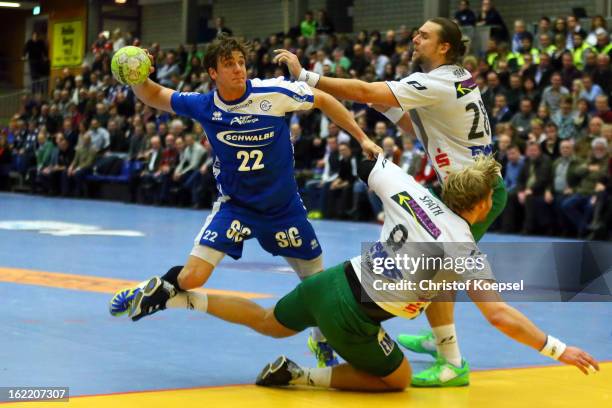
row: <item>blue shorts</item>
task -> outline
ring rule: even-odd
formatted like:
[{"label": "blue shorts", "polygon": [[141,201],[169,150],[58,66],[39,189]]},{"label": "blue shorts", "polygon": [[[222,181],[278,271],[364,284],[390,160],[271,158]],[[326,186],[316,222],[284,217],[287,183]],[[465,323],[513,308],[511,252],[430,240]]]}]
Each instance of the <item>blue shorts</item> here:
[{"label": "blue shorts", "polygon": [[312,226],[308,220],[306,211],[299,196],[296,194],[296,199],[281,213],[272,216],[251,211],[236,205],[229,201],[217,201],[213,207],[212,213],[208,217],[204,226],[196,238],[196,243],[215,249],[228,255],[235,259],[239,259],[242,255],[244,241],[252,238],[256,238],[264,250],[275,256],[279,256],[309,260],[317,258],[322,252],[320,244]]}]

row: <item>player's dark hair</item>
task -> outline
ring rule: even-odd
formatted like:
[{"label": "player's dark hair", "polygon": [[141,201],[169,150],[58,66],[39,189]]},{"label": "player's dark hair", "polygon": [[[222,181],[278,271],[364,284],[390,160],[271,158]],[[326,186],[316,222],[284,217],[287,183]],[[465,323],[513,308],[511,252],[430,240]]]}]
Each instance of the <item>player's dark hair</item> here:
[{"label": "player's dark hair", "polygon": [[233,51],[238,51],[242,53],[246,60],[248,57],[250,45],[247,43],[234,37],[221,34],[208,46],[206,54],[204,58],[204,67],[207,72],[209,68],[217,70],[217,62],[221,59],[231,58]]},{"label": "player's dark hair", "polygon": [[443,42],[449,43],[450,47],[448,53],[447,51],[446,59],[448,63],[460,63],[466,51],[466,45],[462,38],[462,34],[458,24],[448,18],[440,17],[437,17],[427,20],[440,26],[439,32],[440,42],[445,43]]}]

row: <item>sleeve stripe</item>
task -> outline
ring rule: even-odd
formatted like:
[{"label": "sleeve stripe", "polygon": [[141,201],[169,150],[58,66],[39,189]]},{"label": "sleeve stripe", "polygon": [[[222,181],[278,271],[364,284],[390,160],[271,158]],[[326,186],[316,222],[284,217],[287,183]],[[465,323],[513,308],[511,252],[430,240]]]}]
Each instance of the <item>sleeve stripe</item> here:
[{"label": "sleeve stripe", "polygon": [[288,89],[283,87],[278,87],[273,86],[269,87],[253,87],[251,93],[280,93],[292,98],[299,102],[305,102],[314,103],[314,95],[301,95]]}]

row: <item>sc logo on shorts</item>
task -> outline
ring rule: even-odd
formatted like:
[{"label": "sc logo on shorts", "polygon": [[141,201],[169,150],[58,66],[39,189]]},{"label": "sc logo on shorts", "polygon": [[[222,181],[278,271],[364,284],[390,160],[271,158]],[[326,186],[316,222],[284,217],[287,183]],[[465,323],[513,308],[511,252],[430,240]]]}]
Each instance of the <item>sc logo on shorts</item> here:
[{"label": "sc logo on shorts", "polygon": [[233,220],[229,228],[226,233],[227,238],[237,243],[242,242],[246,238],[251,235],[252,232],[250,228],[242,225],[239,220]]},{"label": "sc logo on shorts", "polygon": [[287,230],[278,232],[274,235],[280,248],[284,248],[291,247],[298,248],[302,246],[302,240],[296,227],[292,227]]}]

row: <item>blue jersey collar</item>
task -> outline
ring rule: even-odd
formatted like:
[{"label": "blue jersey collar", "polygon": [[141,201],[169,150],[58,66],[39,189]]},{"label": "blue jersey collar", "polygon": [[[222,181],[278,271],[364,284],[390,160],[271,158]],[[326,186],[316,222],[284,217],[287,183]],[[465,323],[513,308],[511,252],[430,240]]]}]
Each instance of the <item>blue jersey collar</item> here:
[{"label": "blue jersey collar", "polygon": [[247,78],[246,83],[246,90],[244,94],[239,98],[235,100],[229,101],[224,100],[221,96],[217,89],[215,92],[220,101],[221,101],[226,105],[230,106],[239,104],[245,100],[247,99],[251,92],[252,88],[251,80]]}]

